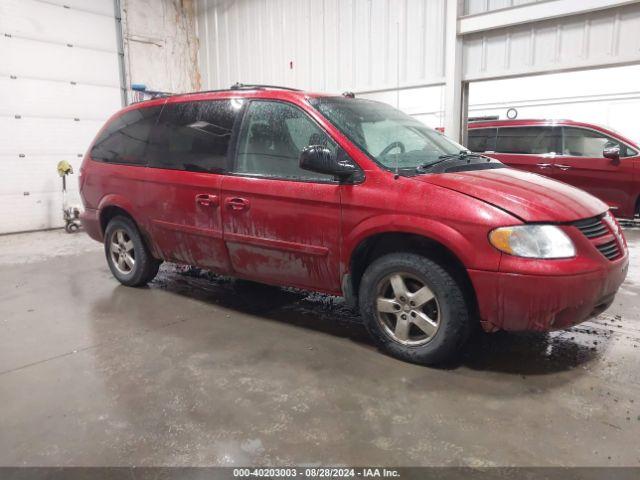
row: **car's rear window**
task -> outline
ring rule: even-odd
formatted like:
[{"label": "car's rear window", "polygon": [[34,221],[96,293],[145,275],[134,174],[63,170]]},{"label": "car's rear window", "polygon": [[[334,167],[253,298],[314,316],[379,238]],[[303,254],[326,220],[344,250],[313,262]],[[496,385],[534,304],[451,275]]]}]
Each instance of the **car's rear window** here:
[{"label": "car's rear window", "polygon": [[158,106],[151,106],[128,111],[118,117],[108,124],[95,142],[90,154],[94,160],[112,163],[136,165],[147,165],[145,154],[152,130],[156,123],[162,107]]}]

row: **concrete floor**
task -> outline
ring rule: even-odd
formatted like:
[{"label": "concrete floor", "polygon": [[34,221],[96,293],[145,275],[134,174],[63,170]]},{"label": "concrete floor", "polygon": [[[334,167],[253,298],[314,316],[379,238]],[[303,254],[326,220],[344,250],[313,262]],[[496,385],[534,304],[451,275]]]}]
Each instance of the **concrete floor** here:
[{"label": "concrete floor", "polygon": [[640,466],[640,229],[626,231],[633,250],[630,276],[611,308],[598,318],[567,331],[546,335],[481,335],[472,342],[462,360],[449,368],[435,369],[406,364],[377,352],[369,342],[359,320],[339,299],[231,281],[165,266],[150,288],[134,289],[119,286],[108,270],[100,246],[81,234],[71,236],[59,231],[0,237],[0,465],[283,465],[287,464],[360,465],[625,465]]}]

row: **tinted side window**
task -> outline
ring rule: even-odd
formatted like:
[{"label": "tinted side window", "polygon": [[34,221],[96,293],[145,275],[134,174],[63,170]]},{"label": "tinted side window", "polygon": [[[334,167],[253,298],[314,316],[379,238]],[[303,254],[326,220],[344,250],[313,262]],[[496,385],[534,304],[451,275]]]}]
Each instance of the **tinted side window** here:
[{"label": "tinted side window", "polygon": [[613,138],[597,132],[580,128],[563,127],[563,143],[562,154],[568,156],[598,158],[603,158],[603,153],[605,146],[609,143],[620,146],[621,157],[633,156],[635,152],[619,141]]},{"label": "tinted side window", "polygon": [[149,166],[157,168],[172,169],[199,172],[221,172],[226,170],[226,158],[234,123],[242,104],[237,100],[215,100],[166,104],[152,136],[149,152]]},{"label": "tinted side window", "polygon": [[299,169],[299,156],[302,149],[310,145],[323,145],[336,153],[336,145],[304,112],[295,106],[280,102],[254,101],[249,105],[240,132],[235,172],[239,173],[254,174],[269,177],[303,180],[331,180],[332,176]]},{"label": "tinted side window", "polygon": [[96,141],[91,151],[91,157],[96,160],[112,163],[138,165],[143,165],[147,163],[146,156],[150,133],[157,120],[162,106],[135,109],[123,114],[110,123]]},{"label": "tinted side window", "polygon": [[497,128],[489,128],[487,129],[469,129],[468,134],[468,143],[467,147],[473,152],[487,152],[496,150],[496,142]]},{"label": "tinted side window", "polygon": [[536,154],[559,153],[561,136],[560,129],[556,127],[511,127],[509,128],[499,128],[496,149],[496,151],[501,153],[524,154]]}]

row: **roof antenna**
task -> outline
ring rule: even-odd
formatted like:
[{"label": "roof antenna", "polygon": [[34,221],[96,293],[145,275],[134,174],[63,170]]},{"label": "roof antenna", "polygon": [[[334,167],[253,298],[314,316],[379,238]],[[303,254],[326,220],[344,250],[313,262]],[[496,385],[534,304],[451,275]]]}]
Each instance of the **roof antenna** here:
[{"label": "roof antenna", "polygon": [[[400,22],[396,22],[397,30],[397,69],[397,82],[396,99],[397,107],[399,110],[400,90]],[[396,153],[395,164],[395,173],[394,178],[396,181],[399,177],[399,157]]]}]

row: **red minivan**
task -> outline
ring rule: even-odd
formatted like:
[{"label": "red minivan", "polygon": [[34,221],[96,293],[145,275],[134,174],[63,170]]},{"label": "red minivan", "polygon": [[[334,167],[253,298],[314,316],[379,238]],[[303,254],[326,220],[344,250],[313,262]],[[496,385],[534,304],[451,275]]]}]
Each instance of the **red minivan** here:
[{"label": "red minivan", "polygon": [[427,364],[442,362],[460,350],[476,321],[487,331],[564,329],[608,308],[628,271],[628,250],[621,230],[605,203],[569,185],[509,168],[497,160],[473,154],[410,117],[382,103],[345,96],[324,95],[273,87],[237,86],[229,90],[169,96],[126,107],[109,119],[91,146],[81,168],[80,187],[85,209],[81,221],[91,237],[104,243],[107,262],[114,276],[124,285],[142,286],[154,278],[162,261],[199,266],[217,273],[275,285],[290,286],[342,296],[358,307],[368,330],[378,346],[400,359]]},{"label": "red minivan", "polygon": [[564,120],[505,120],[469,123],[469,149],[475,152],[482,152],[514,168],[541,174],[585,190],[606,202],[617,217],[631,219],[640,214],[640,148],[637,144],[615,132],[596,125]]}]

